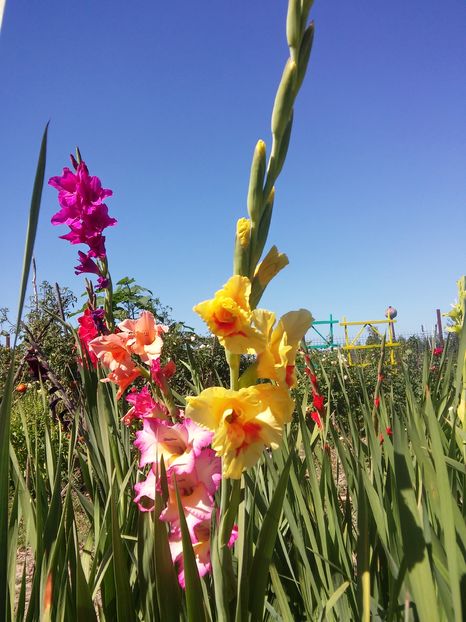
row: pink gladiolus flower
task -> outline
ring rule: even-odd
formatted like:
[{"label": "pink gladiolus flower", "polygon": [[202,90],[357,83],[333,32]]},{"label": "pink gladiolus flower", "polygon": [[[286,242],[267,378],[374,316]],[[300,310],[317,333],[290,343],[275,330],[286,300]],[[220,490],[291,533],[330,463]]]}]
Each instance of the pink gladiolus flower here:
[{"label": "pink gladiolus flower", "polygon": [[89,256],[102,259],[106,257],[105,242],[105,236],[98,234],[94,234],[90,235],[86,230],[77,227],[68,233],[59,237],[68,241],[72,244],[85,244],[90,247]]},{"label": "pink gladiolus flower", "polygon": [[136,494],[134,501],[138,506],[139,510],[144,512],[148,512],[153,510],[155,502],[155,494],[158,484],[154,471],[151,469],[147,476],[146,480],[137,483],[134,487]]},{"label": "pink gladiolus flower", "polygon": [[[180,498],[183,508],[187,525],[190,533],[191,539],[194,540],[194,527],[200,522],[205,520],[210,521],[213,508],[213,501],[207,490],[203,484],[199,481],[194,488],[186,489],[186,491],[180,490]],[[178,507],[174,488],[169,488],[169,498],[167,506],[160,515],[160,519],[166,522],[170,522],[172,529],[175,534],[179,531],[179,520]]]},{"label": "pink gladiolus flower", "polygon": [[176,366],[173,361],[169,361],[166,365],[162,367],[160,362],[160,358],[157,358],[151,361],[151,376],[159,388],[164,392],[167,386],[167,381],[175,374],[176,370]]},{"label": "pink gladiolus flower", "polygon": [[[206,575],[211,569],[210,544],[210,520],[199,522],[194,529],[195,536],[193,544],[193,550],[195,555],[196,563],[200,577]],[[185,588],[184,562],[181,536],[176,538],[172,536],[169,541],[170,551],[177,570],[179,583],[182,588]]]},{"label": "pink gladiolus flower", "polygon": [[122,419],[122,420],[125,425],[130,425],[134,419],[153,418],[161,418],[166,419],[168,412],[166,406],[156,401],[155,402],[149,392],[148,388],[145,385],[138,394],[137,390],[126,397],[126,401],[133,405]]},{"label": "pink gladiolus flower", "polygon": [[[210,543],[210,520],[199,522],[194,528],[193,549],[199,574],[201,577],[210,572],[211,568]],[[170,538],[169,542],[172,559],[177,568],[178,574],[178,579],[181,587],[185,588],[184,564],[181,536],[174,533]],[[228,545],[231,549],[238,536],[237,525],[234,525]]]},{"label": "pink gladiolus flower", "polygon": [[126,319],[118,325],[118,328],[128,336],[128,346],[134,354],[138,354],[145,363],[159,357],[161,353],[163,344],[162,335],[168,331],[168,327],[160,324],[156,324],[153,314],[148,311],[143,311],[137,320]]},{"label": "pink gladiolus flower", "polygon": [[[140,465],[153,464],[146,479],[135,485],[135,501],[142,512],[154,509],[156,493],[161,487],[157,477],[162,457],[165,463],[169,496],[167,505],[160,515],[160,519],[170,524],[170,534],[169,541],[172,558],[177,567],[180,585],[184,586],[184,572],[179,511],[175,490],[175,481],[178,489],[199,572],[202,577],[210,570],[210,528],[212,513],[214,509],[214,496],[219,486],[221,478],[221,460],[209,446],[212,439],[212,432],[202,428],[189,418],[185,419],[180,423],[172,424],[166,421],[143,416],[143,429],[136,433],[135,445],[141,452]],[[146,387],[139,394],[135,392],[127,398],[130,403],[139,404],[140,411],[147,415],[153,403]],[[231,537],[231,547],[237,536],[237,531]]]},{"label": "pink gladiolus flower", "polygon": [[144,386],[139,393],[135,391],[128,395],[126,399],[127,402],[133,405],[136,415],[141,418],[144,417],[149,416],[156,407],[156,403],[153,399],[147,387],[148,386]]},{"label": "pink gladiolus flower", "polygon": [[150,463],[157,462],[163,457],[167,470],[174,468],[176,473],[191,473],[194,468],[194,460],[200,454],[202,449],[210,444],[212,437],[212,433],[198,426],[190,420],[186,420],[182,423],[173,424],[157,419],[144,418],[143,423],[143,429],[136,433],[135,447],[139,449],[141,453],[139,467]]},{"label": "pink gladiolus flower", "polygon": [[97,280],[97,285],[96,289],[98,290],[102,290],[108,288],[109,284],[109,279],[106,278],[102,276],[99,276]]},{"label": "pink gladiolus flower", "polygon": [[219,487],[221,479],[221,460],[209,446],[203,449],[199,455],[195,456],[194,464],[194,468],[190,473],[177,468],[176,464],[171,465],[167,471],[167,476],[169,479],[169,484],[173,486],[173,480],[175,476],[179,490],[186,493],[193,489],[198,483],[202,483],[213,500],[215,493]]}]

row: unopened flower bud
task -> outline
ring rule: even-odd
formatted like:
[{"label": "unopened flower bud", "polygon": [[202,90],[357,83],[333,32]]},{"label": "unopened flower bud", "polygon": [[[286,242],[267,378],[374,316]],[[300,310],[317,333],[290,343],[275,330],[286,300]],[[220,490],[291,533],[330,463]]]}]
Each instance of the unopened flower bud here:
[{"label": "unopened flower bud", "polygon": [[246,248],[250,242],[251,230],[251,221],[247,218],[242,217],[237,222],[236,235],[240,245],[242,248]]}]

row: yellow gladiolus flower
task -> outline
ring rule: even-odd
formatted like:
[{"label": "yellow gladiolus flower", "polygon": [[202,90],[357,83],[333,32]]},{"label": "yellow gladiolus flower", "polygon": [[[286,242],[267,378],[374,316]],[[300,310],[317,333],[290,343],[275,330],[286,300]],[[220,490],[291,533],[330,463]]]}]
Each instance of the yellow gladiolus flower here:
[{"label": "yellow gladiolus flower", "polygon": [[267,341],[266,348],[257,356],[257,378],[267,378],[292,387],[296,385],[295,361],[298,348],[302,339],[312,324],[313,319],[309,310],[302,309],[285,314],[274,329],[275,315],[267,310],[256,310],[254,314],[255,324],[266,337]]},{"label": "yellow gladiolus flower", "polygon": [[208,388],[196,397],[188,397],[185,416],[214,432],[212,447],[223,460],[223,477],[228,478],[239,479],[243,470],[254,465],[260,457],[265,446],[277,449],[282,437],[284,423],[290,422],[294,407],[294,403],[286,389],[269,384],[261,384],[236,391],[219,387]]},{"label": "yellow gladiolus flower", "polygon": [[265,348],[265,337],[252,324],[252,314],[249,303],[251,284],[247,277],[236,275],[231,277],[221,290],[217,291],[213,299],[202,302],[193,308],[207,324],[212,333],[216,335],[224,347],[234,354],[241,354],[253,351],[258,352]]}]

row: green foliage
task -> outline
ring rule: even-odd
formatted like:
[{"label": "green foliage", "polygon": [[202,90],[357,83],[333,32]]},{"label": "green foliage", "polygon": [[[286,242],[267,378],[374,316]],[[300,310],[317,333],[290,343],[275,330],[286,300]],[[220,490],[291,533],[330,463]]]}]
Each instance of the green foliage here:
[{"label": "green foliage", "polygon": [[[426,391],[419,398],[414,392],[406,364],[397,371],[403,379],[405,400],[397,403],[390,383],[382,383],[380,406],[374,417],[372,393],[365,387],[365,377],[357,372],[353,378],[326,357],[319,371],[320,389],[327,397],[324,427],[320,432],[307,417],[307,380],[301,378],[302,402],[281,448],[267,455],[245,475],[239,506],[240,536],[233,552],[235,591],[232,620],[359,620],[370,614],[373,620],[461,620],[461,585],[466,572],[466,557],[464,435],[451,409],[456,352],[447,345],[437,371],[428,370]],[[202,606],[208,619],[216,619],[213,577],[207,575],[198,585],[193,564],[189,564],[197,587],[186,603],[184,593],[172,588],[172,562],[162,541],[167,527],[151,514],[139,515],[131,499],[131,490],[138,477],[131,454],[131,435],[120,423],[120,413],[111,386],[98,383],[94,372],[83,370],[83,383],[86,391],[84,441],[76,445],[77,419],[66,442],[46,422],[37,427],[38,446],[45,447],[45,458],[33,449],[29,452],[29,476],[26,481],[13,447],[12,504],[15,520],[24,522],[28,546],[34,549],[37,562],[32,583],[30,619],[35,620],[43,597],[46,576],[52,571],[55,586],[51,615],[73,620],[77,606],[92,618],[91,601],[103,620],[118,619],[136,614],[136,619],[163,619],[161,611],[171,619],[192,620],[187,612]],[[90,531],[77,537],[78,519],[72,497],[76,497],[89,520]],[[61,512],[54,504],[58,470],[65,461],[62,488],[65,497]],[[18,400],[24,412],[40,407],[40,398],[26,395]],[[262,609],[252,577],[258,577],[259,565],[264,604]],[[344,403],[334,400],[331,387],[338,382]],[[83,479],[79,484],[73,473],[79,464]],[[69,563],[75,569],[69,576],[61,572]],[[180,593],[182,599],[176,614],[172,610]],[[157,587],[162,576],[167,583],[165,591]],[[83,555],[78,548],[83,536],[86,541]],[[383,431],[390,425],[393,438]],[[160,535],[154,541],[154,527]]]},{"label": "green foliage", "polygon": [[113,291],[113,311],[115,319],[119,321],[126,319],[136,319],[142,310],[150,311],[157,319],[161,323],[168,323],[171,321],[170,317],[171,309],[163,305],[159,298],[153,296],[152,291],[142,286],[137,284],[134,278],[124,277],[118,281]]},{"label": "green foliage", "polygon": [[[29,298],[28,311],[18,333],[19,343],[16,350],[15,382],[32,382],[42,379],[50,390],[55,380],[66,389],[77,378],[77,367],[75,341],[72,331],[65,325],[63,320],[69,316],[76,299],[72,292],[67,288],[59,289],[57,285],[53,286],[46,281],[42,281],[36,295]],[[9,349],[0,346],[0,393],[2,392],[11,353]],[[50,378],[44,373],[37,373],[40,363],[50,372]],[[8,322],[6,309],[5,310],[5,322]]]},{"label": "green foliage", "polygon": [[43,432],[44,426],[49,426],[50,436],[54,442],[58,439],[60,432],[60,424],[52,419],[48,408],[47,389],[39,387],[38,383],[30,386],[24,394],[17,394],[13,400],[10,427],[11,443],[17,458],[19,467],[24,474],[27,470],[29,460],[32,453],[40,464],[45,464],[46,458],[46,449]]},{"label": "green foliage", "polygon": [[35,337],[46,360],[57,377],[64,383],[68,383],[77,377],[76,351],[73,333],[66,328],[61,320],[68,318],[77,299],[69,288],[59,288],[45,281],[40,284],[38,299],[30,298],[28,310],[24,323],[24,327],[21,334],[25,342],[24,347],[27,347],[30,337]]}]

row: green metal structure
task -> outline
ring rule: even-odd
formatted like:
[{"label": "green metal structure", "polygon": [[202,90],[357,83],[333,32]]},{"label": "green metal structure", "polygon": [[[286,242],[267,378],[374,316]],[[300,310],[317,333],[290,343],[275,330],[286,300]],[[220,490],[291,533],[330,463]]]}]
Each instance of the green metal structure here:
[{"label": "green metal structure", "polygon": [[[308,337],[310,333],[312,339],[312,335],[311,331],[313,331],[322,339],[323,343],[315,344],[309,343],[307,348],[314,349],[331,349],[338,346],[338,344],[334,343],[334,336],[333,325],[339,323],[339,320],[334,319],[331,313],[328,320],[313,321],[310,331],[308,333]],[[329,335],[325,337],[316,326],[322,326],[324,325],[329,326]]]}]

